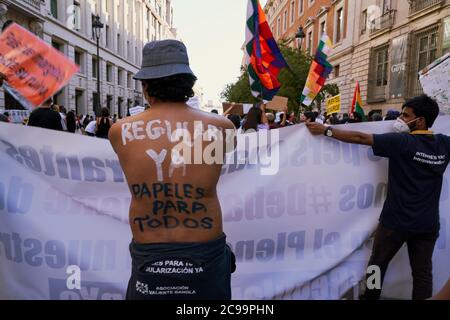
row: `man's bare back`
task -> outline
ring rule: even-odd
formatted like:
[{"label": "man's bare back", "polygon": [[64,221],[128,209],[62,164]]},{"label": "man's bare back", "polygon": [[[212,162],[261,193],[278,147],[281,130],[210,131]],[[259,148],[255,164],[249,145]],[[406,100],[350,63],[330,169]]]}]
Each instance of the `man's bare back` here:
[{"label": "man's bare back", "polygon": [[[212,160],[223,159],[225,152],[225,130],[234,130],[233,124],[224,117],[204,112],[191,108],[184,103],[160,102],[148,110],[137,115],[118,121],[110,130],[109,137],[112,145],[118,156],[132,196],[129,214],[130,223],[135,243],[205,242],[216,239],[223,234],[221,210],[216,191],[222,165],[220,160],[210,165],[211,159],[204,158],[204,154],[211,154],[211,149],[221,143],[223,147],[212,152]],[[191,140],[176,135],[183,130],[175,131],[179,128],[186,128]],[[202,141],[215,134],[217,138],[221,135],[223,139],[215,144],[211,141]],[[195,140],[194,131],[198,132],[202,129],[203,137],[197,134]],[[214,128],[223,129],[215,132]]]}]

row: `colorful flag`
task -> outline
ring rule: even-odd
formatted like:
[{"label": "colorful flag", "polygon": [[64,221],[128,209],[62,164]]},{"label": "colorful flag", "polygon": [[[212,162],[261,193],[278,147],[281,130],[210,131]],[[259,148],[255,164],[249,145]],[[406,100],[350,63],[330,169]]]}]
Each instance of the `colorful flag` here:
[{"label": "colorful flag", "polygon": [[246,63],[248,67],[251,91],[253,96],[260,98],[265,102],[270,101],[280,89],[281,85],[277,78],[279,73],[282,68],[287,67],[287,64],[280,51],[267,22],[265,14],[261,7],[259,0],[248,0],[246,36],[245,49]]},{"label": "colorful flag", "polygon": [[334,67],[329,63],[327,59],[332,49],[333,44],[327,35],[323,34],[320,42],[314,59],[311,66],[301,97],[300,101],[303,105],[310,106],[317,95],[320,91],[324,85],[326,80]]},{"label": "colorful flag", "polygon": [[0,72],[6,77],[8,84],[14,91],[16,97],[21,96],[30,103],[22,103],[23,107],[32,106],[39,106],[46,100],[57,92],[68,83],[74,74],[78,71],[79,67],[75,64],[67,57],[27,30],[17,24],[14,23],[5,30],[0,36]]},{"label": "colorful flag", "polygon": [[358,113],[361,117],[363,121],[366,121],[367,120],[363,110],[362,107],[362,101],[360,91],[359,83],[357,81],[352,102],[350,113],[354,113],[354,112]]}]

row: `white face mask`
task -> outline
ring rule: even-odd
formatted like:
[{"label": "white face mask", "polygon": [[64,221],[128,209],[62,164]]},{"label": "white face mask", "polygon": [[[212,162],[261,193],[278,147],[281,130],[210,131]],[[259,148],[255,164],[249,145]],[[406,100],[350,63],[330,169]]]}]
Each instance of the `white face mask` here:
[{"label": "white face mask", "polygon": [[418,120],[418,118],[414,119],[407,123],[403,120],[399,118],[397,118],[393,125],[394,131],[401,133],[409,133],[411,130],[408,124]]}]

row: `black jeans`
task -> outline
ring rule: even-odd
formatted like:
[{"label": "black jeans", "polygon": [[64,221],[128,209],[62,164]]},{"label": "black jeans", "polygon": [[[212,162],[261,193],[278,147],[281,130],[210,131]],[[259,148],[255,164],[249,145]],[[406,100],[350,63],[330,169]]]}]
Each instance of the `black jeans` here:
[{"label": "black jeans", "polygon": [[[417,300],[426,299],[432,296],[432,257],[435,244],[440,232],[422,233],[415,233],[392,230],[385,227],[380,223],[376,231],[372,252],[368,265],[375,265],[379,267],[381,272],[381,284],[383,283],[384,277],[389,264],[392,259],[406,241],[407,245],[409,258],[412,271],[413,285],[412,299]],[[375,300],[380,299],[381,289],[370,289],[366,287],[365,293],[361,297],[361,299],[368,300]],[[366,285],[368,279],[372,274],[368,274],[366,278]]]}]

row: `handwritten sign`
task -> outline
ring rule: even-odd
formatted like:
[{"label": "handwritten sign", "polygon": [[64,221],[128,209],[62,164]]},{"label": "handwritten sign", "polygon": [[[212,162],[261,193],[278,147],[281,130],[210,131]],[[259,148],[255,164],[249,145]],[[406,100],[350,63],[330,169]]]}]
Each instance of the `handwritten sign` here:
[{"label": "handwritten sign", "polygon": [[424,93],[431,97],[435,99],[438,104],[441,111],[445,113],[450,113],[450,95],[448,89],[450,85],[450,53],[447,54],[436,60],[431,64],[424,69],[419,72],[419,77]]},{"label": "handwritten sign", "polygon": [[65,86],[73,75],[78,71],[78,66],[71,61],[61,53],[47,44],[27,30],[16,24],[11,24],[0,36],[0,72],[5,75],[8,83],[14,89],[34,106],[38,106]]},{"label": "handwritten sign", "polygon": [[267,109],[279,111],[284,111],[287,109],[288,105],[288,98],[280,96],[275,96],[272,100],[267,103],[266,108]]},{"label": "handwritten sign", "polygon": [[327,106],[326,110],[327,114],[339,113],[341,109],[341,94],[337,95],[328,99],[327,100]]}]

